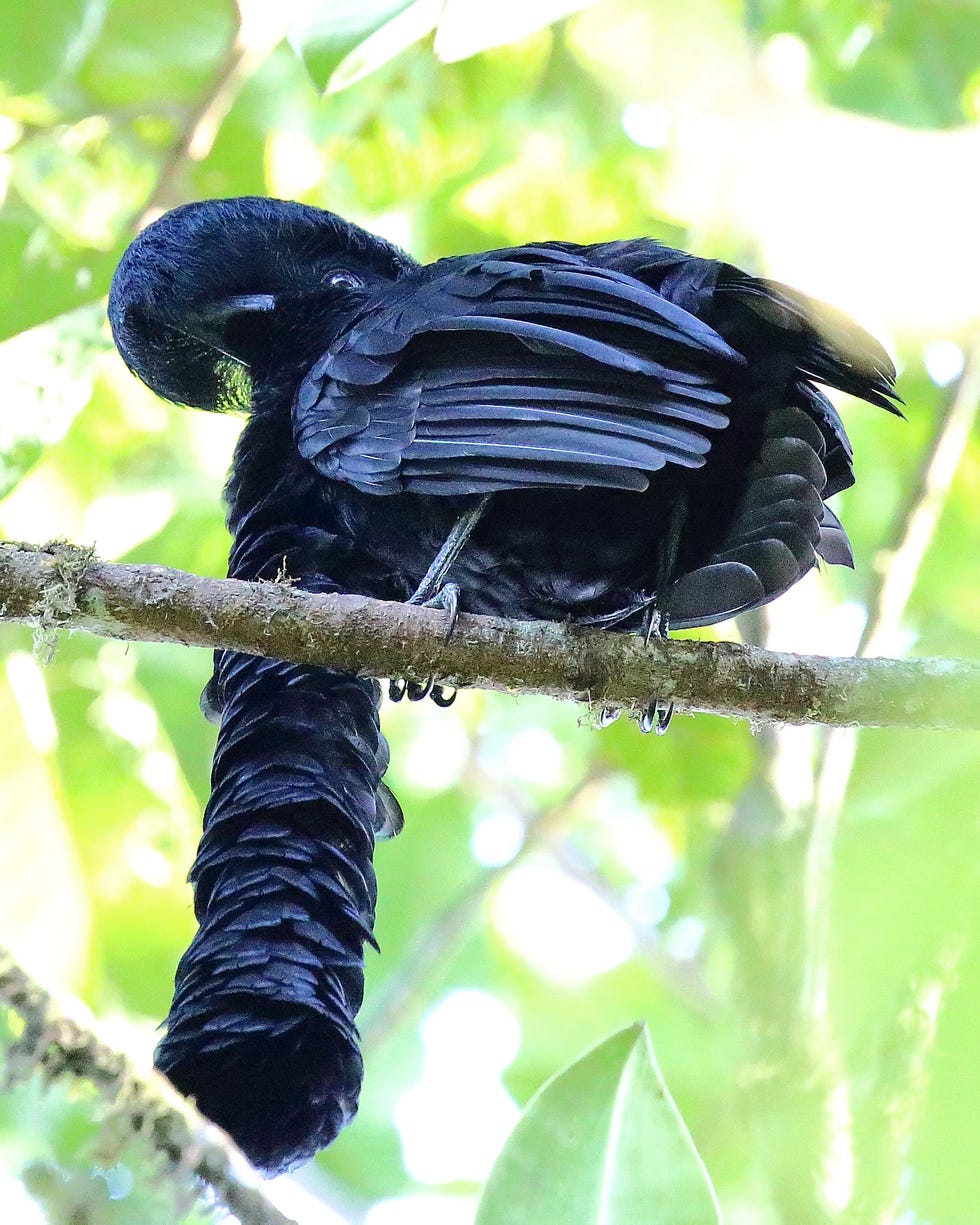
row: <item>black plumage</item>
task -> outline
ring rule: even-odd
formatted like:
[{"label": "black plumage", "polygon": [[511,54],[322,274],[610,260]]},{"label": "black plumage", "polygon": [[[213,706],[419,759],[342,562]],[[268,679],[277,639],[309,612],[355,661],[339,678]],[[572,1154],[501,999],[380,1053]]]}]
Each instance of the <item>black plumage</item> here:
[{"label": "black plumage", "polygon": [[[294,203],[250,198],[185,205],[149,227],[126,252],[113,284],[108,311],[117,345],[130,367],[163,397],[204,408],[248,410],[228,487],[232,576],[255,579],[287,575],[309,590],[357,592],[385,599],[410,599],[462,514],[479,520],[448,573],[466,611],[640,629],[656,614],[663,628],[713,623],[774,599],[823,559],[852,565],[846,533],[824,500],[853,483],[851,450],[841,419],[816,383],[830,385],[896,412],[892,364],[878,343],[842,315],[779,285],[644,239],[587,246],[543,243],[417,265],[400,250],[330,214]],[[284,1169],[329,1142],[355,1110],[361,1070],[354,1019],[362,995],[362,945],[373,938],[373,838],[400,825],[398,806],[381,781],[388,753],[377,722],[378,685],[340,673],[219,652],[204,704],[221,722],[203,841],[192,874],[200,930],[178,969],[175,996],[157,1064],[267,1170]]]}]

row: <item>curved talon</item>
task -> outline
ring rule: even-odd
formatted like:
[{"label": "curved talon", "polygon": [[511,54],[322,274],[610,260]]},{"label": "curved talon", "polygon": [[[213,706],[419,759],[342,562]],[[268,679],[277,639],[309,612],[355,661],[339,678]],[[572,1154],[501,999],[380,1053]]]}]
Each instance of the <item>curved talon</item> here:
[{"label": "curved talon", "polygon": [[394,703],[400,702],[405,695],[408,682],[404,678],[398,677],[389,679],[388,688],[388,696],[390,701]]},{"label": "curved talon", "polygon": [[453,686],[437,685],[433,685],[430,696],[434,704],[442,708],[446,708],[452,705],[456,698],[458,690]]},{"label": "curved talon", "polygon": [[648,647],[652,636],[661,639],[667,639],[668,633],[666,617],[653,601],[644,611],[642,634],[644,646]]},{"label": "curved talon", "polygon": [[654,730],[658,736],[666,733],[670,724],[675,703],[656,697],[642,713],[639,719],[639,725],[641,732],[646,733]]},{"label": "curved talon", "polygon": [[405,602],[428,608],[441,608],[447,612],[447,625],[444,637],[444,642],[448,642],[454,633],[459,612],[459,603],[460,589],[458,585],[450,582],[445,584],[438,592],[429,598],[421,599],[418,591]]},{"label": "curved talon", "polygon": [[430,677],[421,682],[413,681],[408,682],[406,688],[408,699],[412,702],[417,702],[423,700],[430,692],[434,681]]},{"label": "curved talon", "polygon": [[448,643],[454,634],[459,614],[459,602],[460,590],[458,585],[454,583],[448,583],[430,600],[426,601],[425,606],[443,608],[447,614],[447,623],[443,642]]}]

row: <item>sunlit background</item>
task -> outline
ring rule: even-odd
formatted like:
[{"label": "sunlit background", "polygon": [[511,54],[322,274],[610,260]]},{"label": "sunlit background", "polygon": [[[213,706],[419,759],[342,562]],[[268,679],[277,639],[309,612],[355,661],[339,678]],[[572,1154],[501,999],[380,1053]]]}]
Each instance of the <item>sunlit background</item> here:
[{"label": "sunlit background", "polygon": [[[110,347],[103,302],[113,264],[141,222],[186,199],[260,192],[326,206],[428,258],[536,239],[598,240],[646,234],[785,280],[854,314],[896,354],[908,423],[842,397],[859,483],[836,501],[856,548],[856,572],[815,572],[768,612],[705,632],[802,652],[969,657],[980,655],[980,454],[974,421],[980,386],[980,7],[972,0],[767,0],[441,1],[273,5],[210,0],[50,0],[40,21],[14,2],[0,10],[0,469],[0,534],[37,543],[63,537],[115,560],[154,562],[221,576],[227,555],[220,491],[240,422],[165,406],[128,375]],[[975,1217],[980,1159],[980,951],[978,927],[980,740],[975,734],[756,728],[719,718],[678,716],[662,741],[623,721],[598,732],[588,711],[537,699],[464,692],[451,710],[405,704],[382,711],[407,829],[377,852],[380,957],[370,953],[362,1028],[367,1077],[357,1122],[309,1168],[270,1187],[277,1204],[302,1224],[470,1225],[479,1188],[525,1102],[549,1075],[616,1028],[646,1018],[667,1080],[710,1172],[730,1225],[965,1225]],[[178,958],[194,931],[187,872],[198,836],[214,738],[196,703],[210,669],[207,652],[62,636],[56,648],[24,627],[3,627],[0,678],[0,942],[48,986],[89,1006],[104,1038],[147,1068]],[[100,1137],[100,1107],[83,1089],[25,1083],[0,1098],[0,1215],[7,1224],[201,1221],[208,1213],[170,1188],[146,1149]]]}]

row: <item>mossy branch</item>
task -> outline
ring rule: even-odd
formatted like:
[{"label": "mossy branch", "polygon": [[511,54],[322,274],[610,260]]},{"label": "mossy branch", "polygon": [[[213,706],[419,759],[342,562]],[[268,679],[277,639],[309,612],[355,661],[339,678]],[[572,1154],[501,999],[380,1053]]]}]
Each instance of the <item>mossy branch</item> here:
[{"label": "mossy branch", "polygon": [[816,723],[838,726],[891,726],[974,729],[980,727],[980,663],[939,658],[905,660],[833,658],[776,653],[738,644],[677,640],[645,646],[636,637],[543,622],[517,622],[462,614],[451,641],[445,642],[445,613],[349,595],[311,595],[284,583],[253,583],[205,578],[159,566],[111,564],[98,561],[90,551],[59,542],[41,547],[0,543],[0,601],[3,619],[33,624],[44,641],[57,629],[85,630],[104,637],[225,648],[302,663],[326,665],[369,676],[435,677],[452,685],[532,693],[639,713],[654,695],[675,701],[678,709],[744,717],[757,722]]},{"label": "mossy branch", "polygon": [[103,1139],[114,1135],[121,1144],[129,1135],[139,1135],[167,1159],[167,1167],[178,1184],[199,1179],[209,1187],[216,1200],[245,1225],[295,1225],[273,1206],[256,1186],[249,1185],[245,1158],[241,1156],[229,1138],[201,1115],[156,1072],[142,1079],[124,1056],[105,1044],[88,1028],[59,1009],[48,993],[17,964],[9,952],[0,948],[0,1008],[10,1010],[20,1019],[18,1038],[4,1053],[7,1087],[39,1075],[49,1082],[68,1076],[90,1085],[107,1104],[100,1126]]}]

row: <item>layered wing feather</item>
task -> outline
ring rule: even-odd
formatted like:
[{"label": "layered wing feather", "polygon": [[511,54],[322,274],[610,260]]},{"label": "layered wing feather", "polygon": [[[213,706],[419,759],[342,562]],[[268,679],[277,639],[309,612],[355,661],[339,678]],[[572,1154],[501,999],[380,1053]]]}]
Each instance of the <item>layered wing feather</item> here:
[{"label": "layered wing feather", "polygon": [[582,249],[592,263],[631,276],[713,328],[745,358],[748,385],[760,388],[770,381],[773,394],[786,394],[806,411],[823,436],[826,447],[827,486],[823,494],[828,497],[853,484],[852,453],[844,426],[834,406],[812,381],[846,392],[901,417],[901,400],[894,388],[895,366],[881,344],[845,314],[782,283],[750,275],[723,261],[700,258],[646,238],[598,244]]},{"label": "layered wing feather", "polygon": [[823,383],[899,415],[894,366],[882,345],[845,315],[780,283],[753,277],[730,265],[689,255],[647,239],[589,246],[585,252],[592,263],[626,273],[709,325],[744,356],[746,365],[729,387],[732,397],[730,412],[737,433],[754,416],[758,422],[753,458],[742,473],[726,475],[723,488],[733,481],[740,494],[724,521],[722,538],[704,562],[678,577],[668,601],[675,626],[709,624],[767,602],[789,588],[821,558],[833,564],[854,565],[849,541],[841,523],[824,501],[854,483],[851,446],[837,410],[814,382]]},{"label": "layered wing feather", "polygon": [[541,247],[440,261],[391,287],[366,304],[352,324],[308,374],[293,404],[294,433],[299,451],[325,475],[373,493],[418,492],[454,495],[546,486],[646,489],[650,474],[669,464],[690,468],[702,467],[714,436],[729,424],[722,376],[742,359],[711,327],[626,274],[596,267],[573,253]]}]

